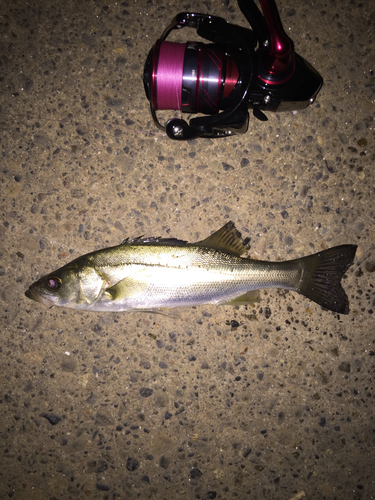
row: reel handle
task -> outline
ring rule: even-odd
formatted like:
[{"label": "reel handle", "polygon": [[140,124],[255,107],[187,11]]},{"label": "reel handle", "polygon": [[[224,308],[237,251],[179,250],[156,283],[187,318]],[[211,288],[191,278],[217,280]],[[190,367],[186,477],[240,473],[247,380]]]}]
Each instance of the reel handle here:
[{"label": "reel handle", "polygon": [[249,114],[246,106],[240,104],[215,115],[192,118],[189,125],[184,119],[175,118],[168,120],[165,130],[169,138],[180,141],[185,140],[191,140],[199,137],[206,138],[218,138],[227,137],[236,134],[241,134],[245,133],[248,127],[249,119]]},{"label": "reel handle", "polygon": [[276,84],[283,83],[287,80],[292,77],[295,69],[293,44],[291,40],[284,31],[275,0],[259,0],[262,10],[263,16],[253,0],[238,0],[239,7],[256,33],[260,44],[260,55],[258,62],[259,77],[268,84]]},{"label": "reel handle", "polygon": [[263,62],[263,70],[268,72],[274,76],[284,74],[289,68],[290,70],[289,78],[291,77],[294,71],[293,58],[293,46],[292,42],[283,29],[279,14],[274,0],[260,0],[260,2],[269,31],[270,35],[270,41],[266,51],[263,55],[262,64]]}]

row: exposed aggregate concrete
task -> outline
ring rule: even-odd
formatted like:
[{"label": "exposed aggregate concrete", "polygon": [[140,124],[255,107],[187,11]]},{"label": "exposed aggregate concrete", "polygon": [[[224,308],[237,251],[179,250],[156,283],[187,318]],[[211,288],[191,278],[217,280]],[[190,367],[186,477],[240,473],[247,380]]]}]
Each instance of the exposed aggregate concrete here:
[{"label": "exposed aggregate concrete", "polygon": [[[307,2],[276,0],[284,26],[299,52],[323,75],[324,85],[315,104],[301,113],[268,114],[268,123],[251,119],[247,134],[226,139],[172,142],[153,126],[142,84],[143,65],[149,50],[176,13],[183,11],[209,12],[246,27],[246,23],[235,2],[132,1],[2,2],[0,17],[1,246],[0,439],[0,496],[17,499],[223,499],[374,499],[374,373],[375,240],[374,109],[375,13],[373,1]],[[194,242],[232,220],[245,237],[251,237],[251,257],[275,260],[291,259],[347,242],[359,245],[355,261],[343,282],[352,306],[348,317],[334,314],[289,291],[267,291],[255,307],[206,306],[175,311],[171,315],[94,313],[44,308],[23,296],[28,286],[40,276],[87,252],[120,243],[126,237],[167,235]]]}]

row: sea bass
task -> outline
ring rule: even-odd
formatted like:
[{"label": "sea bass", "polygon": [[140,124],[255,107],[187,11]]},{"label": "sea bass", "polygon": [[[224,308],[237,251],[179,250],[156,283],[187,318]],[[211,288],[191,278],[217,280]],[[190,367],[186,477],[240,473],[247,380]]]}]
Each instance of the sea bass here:
[{"label": "sea bass", "polygon": [[348,298],[341,284],[342,277],[352,264],[356,251],[356,245],[341,245],[309,256],[282,262],[259,261],[241,257],[248,249],[249,239],[242,239],[233,222],[229,222],[219,230],[204,240],[192,244],[173,238],[147,238],[125,239],[122,244],[83,255],[57,270],[36,281],[25,293],[27,297],[48,306],[54,305],[91,311],[153,311],[166,308],[207,304],[245,304],[253,302],[251,291],[268,288],[284,288],[300,293],[325,308],[338,313],[349,314]]}]

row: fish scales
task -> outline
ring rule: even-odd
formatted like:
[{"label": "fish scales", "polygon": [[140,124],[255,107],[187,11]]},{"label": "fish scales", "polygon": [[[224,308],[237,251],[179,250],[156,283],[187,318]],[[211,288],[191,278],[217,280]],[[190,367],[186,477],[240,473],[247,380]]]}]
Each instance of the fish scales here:
[{"label": "fish scales", "polygon": [[[144,286],[141,294],[136,294],[131,298],[127,296],[127,305],[129,309],[142,309],[187,306],[228,301],[249,291],[272,287],[292,288],[298,285],[303,270],[293,263],[276,263],[273,267],[269,262],[255,261],[204,248],[191,246],[186,248],[160,247],[156,246],[134,247],[119,246],[110,251],[110,257],[101,251],[92,255],[92,265],[111,282],[147,270],[143,275]],[[102,302],[103,310],[111,309],[115,304]],[[117,296],[119,309],[121,309],[119,296]]]},{"label": "fish scales", "polygon": [[292,261],[281,263],[271,263],[267,261],[259,261],[238,257],[209,249],[191,246],[184,249],[178,248],[146,246],[142,248],[138,247],[124,247],[120,245],[109,249],[108,257],[103,250],[93,253],[90,259],[94,268],[99,270],[111,280],[119,275],[123,277],[139,269],[146,267],[159,267],[198,273],[201,273],[203,281],[211,277],[217,277],[214,281],[220,280],[227,276],[238,284],[245,283],[253,289],[258,289],[263,287],[288,285],[291,279],[297,285],[302,270]]}]

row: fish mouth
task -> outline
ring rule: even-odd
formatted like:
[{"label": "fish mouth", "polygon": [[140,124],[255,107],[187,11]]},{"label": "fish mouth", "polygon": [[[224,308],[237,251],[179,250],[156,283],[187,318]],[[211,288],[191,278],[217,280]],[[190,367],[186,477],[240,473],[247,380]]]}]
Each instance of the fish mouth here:
[{"label": "fish mouth", "polygon": [[37,302],[42,304],[50,308],[51,307],[54,305],[53,301],[39,294],[34,294],[30,288],[25,291],[25,296],[30,299]]},{"label": "fish mouth", "polygon": [[25,296],[30,299],[35,301],[39,301],[38,297],[35,296],[30,289],[27,289],[25,293]]}]

